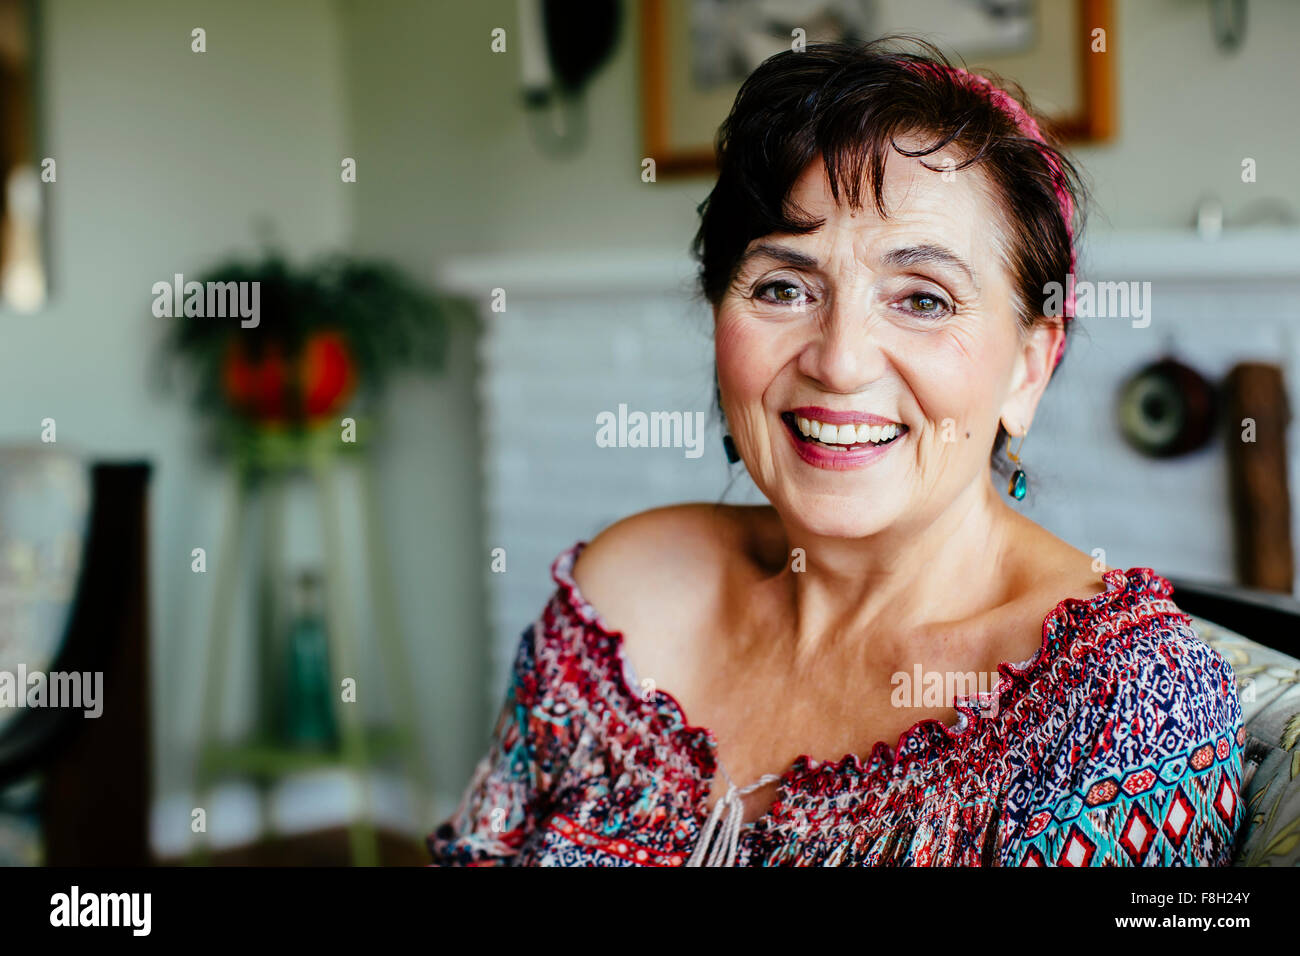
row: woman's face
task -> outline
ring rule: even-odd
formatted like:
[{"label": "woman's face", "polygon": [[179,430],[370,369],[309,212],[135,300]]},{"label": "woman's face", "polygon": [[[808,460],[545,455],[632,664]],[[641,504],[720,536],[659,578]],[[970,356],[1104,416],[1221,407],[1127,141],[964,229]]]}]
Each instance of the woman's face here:
[{"label": "woman's face", "polygon": [[[807,215],[826,220],[817,231],[803,235],[770,234],[749,244],[731,288],[715,311],[715,341],[719,381],[728,427],[753,479],[784,519],[820,535],[859,537],[899,524],[924,526],[976,482],[989,480],[989,454],[1001,418],[1013,436],[1024,433],[1051,371],[1051,360],[1062,331],[1044,326],[1022,337],[1013,306],[1012,284],[1000,253],[1000,220],[977,166],[945,173],[927,169],[917,160],[892,154],[887,162],[884,195],[888,219],[881,219],[869,198],[856,213],[835,203],[820,159],[806,169],[789,197]],[[926,158],[931,165],[944,166],[945,153]],[[899,435],[887,442],[891,424]]]}]

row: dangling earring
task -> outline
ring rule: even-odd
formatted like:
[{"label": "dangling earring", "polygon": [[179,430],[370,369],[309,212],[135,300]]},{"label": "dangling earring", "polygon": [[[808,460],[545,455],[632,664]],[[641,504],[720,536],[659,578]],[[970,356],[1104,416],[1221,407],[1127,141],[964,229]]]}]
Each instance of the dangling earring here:
[{"label": "dangling earring", "polygon": [[1008,458],[1018,466],[1011,477],[1008,487],[1008,494],[1018,501],[1025,497],[1028,485],[1026,472],[1020,466],[1020,452],[1023,447],[1024,440],[1027,435],[1027,431],[1020,436],[1020,442],[1014,453],[1008,446],[1007,453]]}]

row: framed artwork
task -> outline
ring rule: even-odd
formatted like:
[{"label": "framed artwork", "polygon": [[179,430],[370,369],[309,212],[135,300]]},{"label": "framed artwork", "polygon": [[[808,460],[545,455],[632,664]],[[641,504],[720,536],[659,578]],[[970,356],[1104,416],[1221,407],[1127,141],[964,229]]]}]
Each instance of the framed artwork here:
[{"label": "framed artwork", "polygon": [[36,7],[32,0],[0,0],[0,308],[31,312],[44,304],[47,295],[46,242],[43,175],[53,175],[53,168],[43,168],[37,152]]},{"label": "framed artwork", "polygon": [[644,155],[654,159],[659,175],[709,174],[715,171],[714,138],[744,78],[766,57],[791,48],[797,37],[808,43],[831,40],[863,41],[891,34],[909,34],[930,40],[955,61],[974,71],[990,71],[1021,84],[1036,109],[1045,114],[1049,127],[1067,143],[1094,143],[1110,139],[1114,126],[1113,29],[1110,0],[641,0],[641,66]]}]

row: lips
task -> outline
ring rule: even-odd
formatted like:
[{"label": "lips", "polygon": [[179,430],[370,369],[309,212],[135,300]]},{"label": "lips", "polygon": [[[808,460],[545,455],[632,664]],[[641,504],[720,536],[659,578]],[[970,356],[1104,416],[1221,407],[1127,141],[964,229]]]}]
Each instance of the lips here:
[{"label": "lips", "polygon": [[[904,440],[908,432],[907,426],[899,424],[897,434],[887,440],[860,442],[855,441],[851,444],[828,444],[803,433],[794,412],[785,412],[781,417],[796,453],[804,462],[820,469],[839,471],[861,468],[886,455]],[[854,422],[858,422],[862,428],[879,430],[891,427],[878,425],[869,426],[862,422],[862,416],[858,416],[849,422],[835,427],[837,434],[842,429],[854,427]]]},{"label": "lips", "polygon": [[839,453],[867,448],[883,447],[895,441],[906,433],[906,426],[893,424],[883,425],[869,425],[864,423],[835,425],[798,418],[792,413],[784,413],[781,417],[783,422],[796,440],[802,443],[818,446]]},{"label": "lips", "polygon": [[890,419],[867,412],[851,411],[837,411],[818,406],[803,406],[790,410],[786,413],[797,418],[804,418],[835,425],[852,424],[882,425],[895,424],[902,424]]}]

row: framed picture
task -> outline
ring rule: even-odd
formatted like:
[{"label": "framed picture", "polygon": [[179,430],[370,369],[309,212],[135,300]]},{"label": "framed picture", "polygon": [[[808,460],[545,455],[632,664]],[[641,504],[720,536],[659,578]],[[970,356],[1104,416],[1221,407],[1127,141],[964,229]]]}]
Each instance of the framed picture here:
[{"label": "framed picture", "polygon": [[790,48],[799,40],[808,43],[831,40],[863,41],[891,34],[908,34],[931,40],[952,59],[974,71],[989,71],[1022,84],[1033,106],[1046,116],[1049,128],[1065,141],[1095,143],[1111,138],[1114,122],[1112,48],[1114,40],[1110,0],[641,0],[643,135],[646,156],[654,159],[658,175],[708,174],[715,171],[714,137],[745,77],[766,57]]},{"label": "framed picture", "polygon": [[45,303],[47,292],[46,244],[43,175],[52,175],[52,169],[43,166],[37,152],[36,25],[36,7],[32,0],[0,0],[0,310],[34,311]]}]

